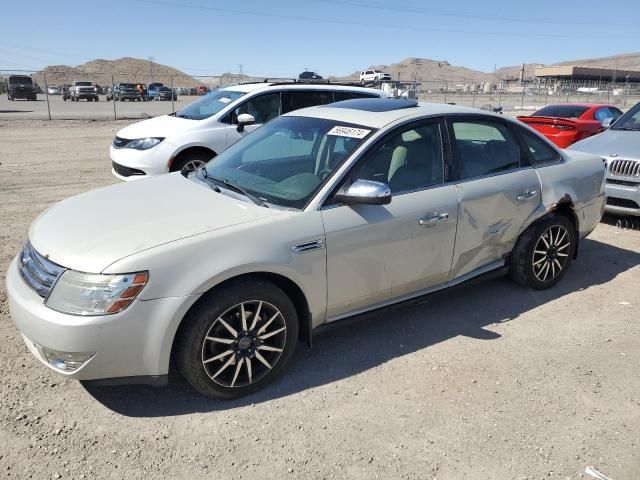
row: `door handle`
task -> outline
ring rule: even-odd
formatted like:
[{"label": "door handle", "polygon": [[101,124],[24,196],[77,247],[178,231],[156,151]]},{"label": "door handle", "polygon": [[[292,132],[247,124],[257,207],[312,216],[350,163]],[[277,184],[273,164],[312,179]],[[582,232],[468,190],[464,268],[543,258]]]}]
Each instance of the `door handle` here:
[{"label": "door handle", "polygon": [[533,197],[537,195],[537,191],[533,190],[525,190],[525,191],[521,193],[516,197],[518,201],[523,201]]},{"label": "door handle", "polygon": [[449,216],[448,213],[436,213],[432,216],[426,217],[420,219],[419,221],[419,225],[426,226],[431,226],[437,223],[448,220]]}]

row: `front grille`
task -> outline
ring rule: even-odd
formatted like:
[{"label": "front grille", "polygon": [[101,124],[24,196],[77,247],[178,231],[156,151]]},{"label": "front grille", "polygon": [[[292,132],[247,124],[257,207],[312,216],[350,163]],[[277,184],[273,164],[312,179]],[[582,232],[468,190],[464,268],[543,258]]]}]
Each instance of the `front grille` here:
[{"label": "front grille", "polygon": [[633,187],[640,185],[640,182],[632,181],[628,181],[613,179],[607,179],[606,182],[607,184],[620,185],[624,186]]},{"label": "front grille", "polygon": [[124,166],[112,161],[112,167],[117,174],[124,177],[146,175],[144,171]]},{"label": "front grille", "polygon": [[640,207],[635,201],[613,197],[607,197],[607,205],[618,207],[633,209],[639,209]]},{"label": "front grille", "polygon": [[609,172],[614,175],[621,176],[625,176],[640,177],[640,162],[632,160],[615,160],[610,163],[609,168]]},{"label": "front grille", "polygon": [[112,143],[115,149],[116,148],[123,148],[129,143],[133,140],[131,139],[127,139],[116,136],[113,141]]},{"label": "front grille", "polygon": [[55,282],[65,269],[42,256],[31,246],[30,242],[27,241],[20,255],[19,264],[19,273],[26,283],[41,297],[46,298],[49,294]]}]

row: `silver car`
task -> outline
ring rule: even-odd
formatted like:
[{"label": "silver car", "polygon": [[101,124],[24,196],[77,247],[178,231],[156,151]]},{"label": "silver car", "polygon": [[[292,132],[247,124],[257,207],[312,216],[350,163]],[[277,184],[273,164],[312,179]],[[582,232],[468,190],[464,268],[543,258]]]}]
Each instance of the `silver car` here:
[{"label": "silver car", "polygon": [[188,176],[178,172],[95,190],[66,200],[47,210],[32,224],[26,244],[10,266],[6,279],[11,313],[29,349],[44,364],[66,377],[100,382],[163,383],[169,372],[170,357],[194,389],[215,399],[246,395],[273,381],[291,359],[299,339],[310,342],[313,331],[322,325],[389,305],[410,301],[481,276],[507,272],[516,282],[533,289],[547,289],[560,280],[576,256],[580,241],[596,227],[603,213],[605,168],[601,157],[561,151],[528,127],[499,115],[456,106],[418,103],[410,100],[350,100],[296,111],[270,121]]},{"label": "silver car", "polygon": [[607,196],[605,211],[614,214],[621,215],[640,216],[640,103],[638,103],[613,123],[609,120],[602,125],[609,128],[601,133],[578,142],[569,147],[573,150],[585,152],[598,155],[606,159],[607,167],[607,174],[605,191]]}]

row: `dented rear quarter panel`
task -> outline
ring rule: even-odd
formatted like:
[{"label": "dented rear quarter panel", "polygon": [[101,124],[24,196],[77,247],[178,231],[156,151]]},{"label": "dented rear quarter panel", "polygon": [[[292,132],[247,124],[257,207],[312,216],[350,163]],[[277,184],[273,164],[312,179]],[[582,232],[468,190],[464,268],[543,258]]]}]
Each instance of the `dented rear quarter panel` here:
[{"label": "dented rear quarter panel", "polygon": [[571,206],[577,218],[580,239],[586,237],[597,225],[600,221],[604,212],[605,198],[604,190],[605,166],[602,158],[598,156],[567,150],[560,152],[563,158],[561,162],[536,167],[536,171],[540,179],[542,195],[542,209],[540,216],[552,211],[565,204]]}]

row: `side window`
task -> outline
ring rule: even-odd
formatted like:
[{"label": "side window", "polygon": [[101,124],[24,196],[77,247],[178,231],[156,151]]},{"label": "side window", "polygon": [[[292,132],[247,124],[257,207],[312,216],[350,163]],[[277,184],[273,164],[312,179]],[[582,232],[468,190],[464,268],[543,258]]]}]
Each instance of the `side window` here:
[{"label": "side window", "polygon": [[617,120],[619,117],[623,115],[623,112],[620,110],[614,107],[609,107],[610,112],[612,117]]},{"label": "side window", "polygon": [[280,114],[280,93],[270,93],[257,96],[245,102],[235,109],[231,117],[231,123],[237,123],[237,116],[244,113],[250,114],[254,117],[257,124],[261,124],[279,116]]},{"label": "side window", "polygon": [[499,122],[481,120],[473,121],[458,121],[452,120],[455,149],[457,156],[459,176],[461,180],[487,175],[509,170],[520,166],[520,150],[516,140],[505,125]]},{"label": "side window", "polygon": [[335,102],[346,100],[354,99],[369,98],[379,98],[379,96],[374,94],[361,92],[347,91],[334,91],[334,96]]},{"label": "side window", "polygon": [[605,107],[598,109],[594,114],[594,119],[601,122],[607,118],[609,118],[613,117],[613,115],[611,111],[606,107]]},{"label": "side window", "polygon": [[288,113],[288,112],[312,106],[323,105],[334,102],[332,92],[319,90],[309,91],[294,91],[290,90],[282,93],[282,99],[283,113]]},{"label": "side window", "polygon": [[545,143],[542,139],[538,138],[533,134],[523,129],[518,129],[525,144],[529,151],[532,164],[537,165],[552,162],[559,161],[561,157],[554,149]]},{"label": "side window", "polygon": [[443,158],[440,125],[436,123],[430,123],[419,127],[415,127],[399,132],[368,154],[363,163],[357,166],[353,180],[367,179],[388,183],[393,194],[425,188],[443,183]]}]

